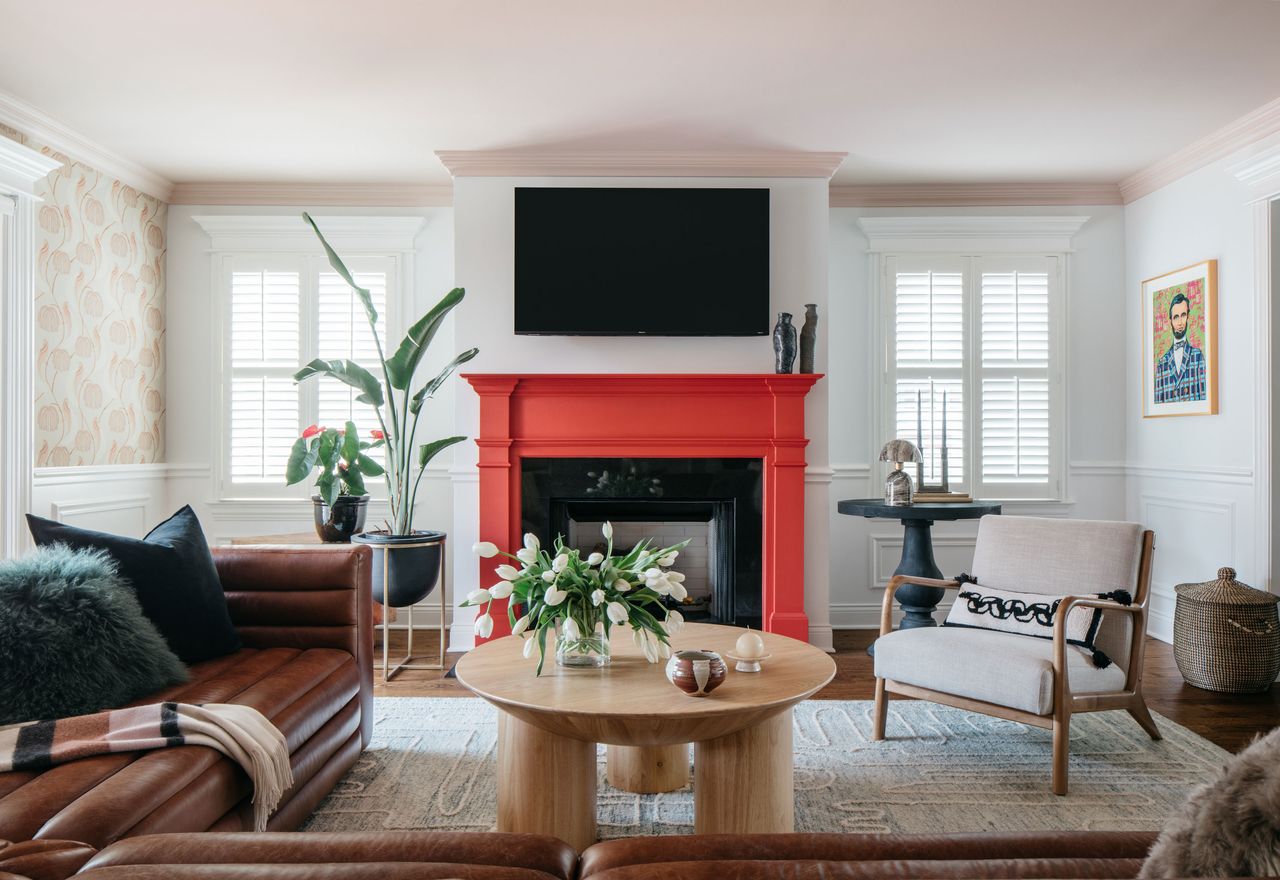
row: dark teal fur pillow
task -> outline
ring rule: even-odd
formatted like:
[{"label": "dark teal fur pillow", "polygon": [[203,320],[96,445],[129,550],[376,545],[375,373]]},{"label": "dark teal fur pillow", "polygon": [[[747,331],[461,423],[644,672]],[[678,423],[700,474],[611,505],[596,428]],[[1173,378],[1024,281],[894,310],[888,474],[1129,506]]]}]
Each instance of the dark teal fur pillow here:
[{"label": "dark teal fur pillow", "polygon": [[102,551],[75,551],[61,544],[34,551],[21,558],[0,561],[0,725],[26,721],[80,715],[120,706],[187,679],[188,671],[145,615],[129,584],[118,575],[115,563]]}]

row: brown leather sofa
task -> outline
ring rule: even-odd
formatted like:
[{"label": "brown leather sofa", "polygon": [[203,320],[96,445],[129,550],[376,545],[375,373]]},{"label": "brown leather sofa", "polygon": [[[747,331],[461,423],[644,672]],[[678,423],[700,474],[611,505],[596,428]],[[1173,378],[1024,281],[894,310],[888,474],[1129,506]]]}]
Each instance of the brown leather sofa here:
[{"label": "brown leather sofa", "polygon": [[[244,643],[239,652],[192,666],[189,682],[135,701],[230,702],[254,706],[273,722],[287,738],[295,782],[270,821],[271,830],[295,830],[350,767],[371,738],[372,725],[371,549],[346,544],[303,548],[273,547],[215,548],[213,552],[232,618]],[[143,753],[122,753],[78,760],[37,772],[0,772],[0,840],[75,849],[70,840],[89,847],[88,854],[123,838],[166,832],[235,831],[252,828],[250,781],[238,765],[208,747],[184,746]],[[6,866],[0,849],[0,871],[23,872]]]},{"label": "brown leather sofa", "polygon": [[[88,859],[75,878],[87,880],[170,878],[174,880],[247,880],[251,878],[375,880],[439,880],[446,877],[481,880],[721,880],[738,877],[747,880],[881,880],[905,878],[1134,878],[1156,834],[1123,832],[1088,832],[934,835],[819,834],[687,836],[623,839],[596,844],[580,856],[558,839],[536,835],[492,833],[384,832],[380,833],[190,834],[138,837],[120,841]],[[19,873],[0,850],[0,880],[6,869]],[[50,874],[32,880],[56,880]]]}]

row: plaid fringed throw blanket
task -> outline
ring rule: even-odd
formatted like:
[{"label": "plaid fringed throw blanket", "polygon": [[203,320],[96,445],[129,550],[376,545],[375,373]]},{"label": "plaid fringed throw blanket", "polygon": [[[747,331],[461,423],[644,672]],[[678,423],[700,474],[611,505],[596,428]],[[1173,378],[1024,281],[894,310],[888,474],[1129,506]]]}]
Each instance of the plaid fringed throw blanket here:
[{"label": "plaid fringed throw blanket", "polygon": [[0,772],[40,770],[81,758],[110,753],[141,751],[184,745],[203,745],[214,749],[241,765],[253,782],[254,830],[265,831],[268,819],[293,781],[286,740],[279,730],[258,711],[248,706],[229,704],[191,704],[168,702],[106,711],[93,714],[0,727]]}]

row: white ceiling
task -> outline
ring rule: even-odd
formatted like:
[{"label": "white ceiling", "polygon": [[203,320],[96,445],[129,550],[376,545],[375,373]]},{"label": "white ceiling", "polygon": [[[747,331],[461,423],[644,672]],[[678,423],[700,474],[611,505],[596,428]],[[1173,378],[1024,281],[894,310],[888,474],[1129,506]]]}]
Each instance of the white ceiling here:
[{"label": "white ceiling", "polygon": [[120,155],[176,182],[217,181],[446,183],[449,177],[432,153],[439,149],[785,149],[849,151],[835,183],[1116,182],[1280,95],[1280,1],[1266,0],[502,0],[0,0],[0,88]]}]

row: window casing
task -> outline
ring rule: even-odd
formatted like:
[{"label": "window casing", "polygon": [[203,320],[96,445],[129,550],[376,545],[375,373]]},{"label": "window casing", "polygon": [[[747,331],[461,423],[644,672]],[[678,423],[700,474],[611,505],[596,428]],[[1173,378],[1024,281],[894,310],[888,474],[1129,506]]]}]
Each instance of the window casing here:
[{"label": "window casing", "polygon": [[[295,497],[313,492],[310,481],[286,488],[284,470],[292,444],[308,424],[341,427],[349,419],[355,422],[362,438],[379,425],[372,407],[355,402],[358,392],[335,380],[320,377],[296,384],[291,376],[312,358],[352,358],[380,377],[377,353],[364,311],[347,285],[319,254],[222,253],[216,283],[222,302],[222,360],[219,494],[222,499]],[[395,335],[400,268],[399,254],[343,256],[359,284],[370,289],[379,317],[379,333],[385,347]],[[386,493],[379,481],[370,480],[367,488],[376,498]]]},{"label": "window casing", "polygon": [[[895,437],[922,442],[924,482],[935,485],[941,481],[943,408],[945,404],[950,488],[983,499],[1063,500],[1063,381],[1061,332],[1064,315],[1065,263],[1063,255],[1000,253],[973,255],[938,253],[886,253],[880,260],[883,383],[878,414],[878,442]],[[907,467],[915,480],[916,468]]]}]

